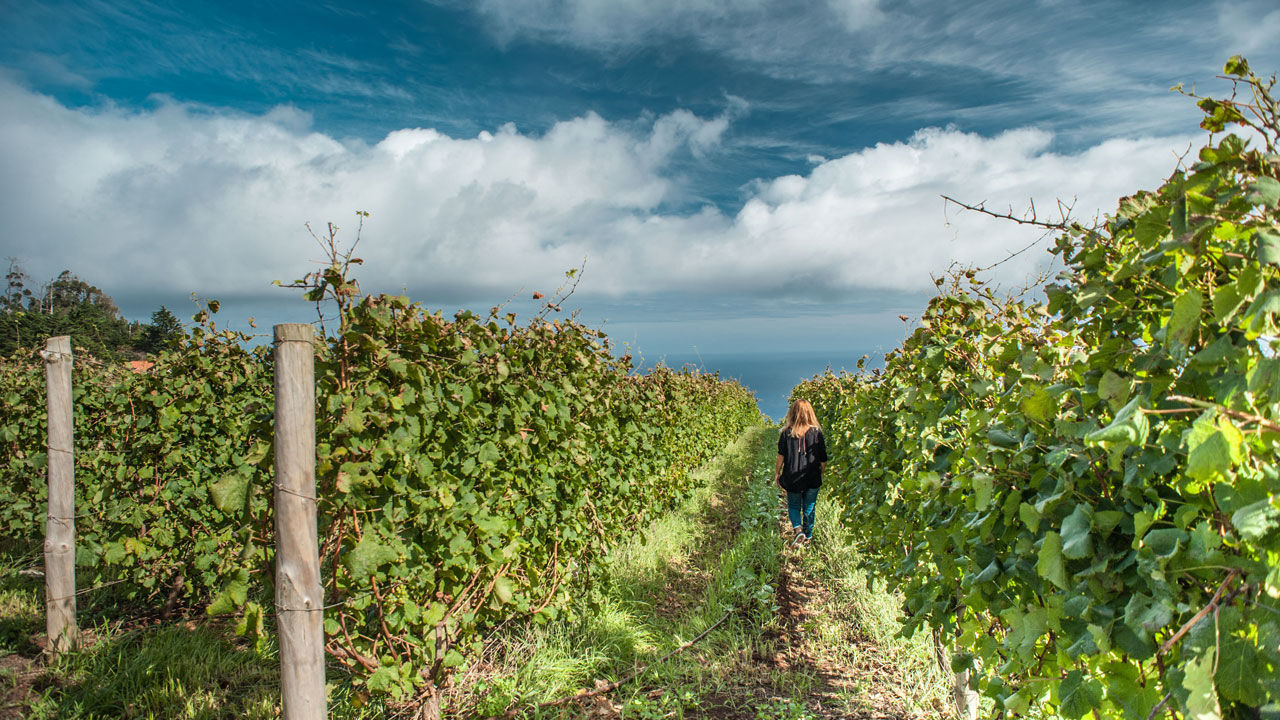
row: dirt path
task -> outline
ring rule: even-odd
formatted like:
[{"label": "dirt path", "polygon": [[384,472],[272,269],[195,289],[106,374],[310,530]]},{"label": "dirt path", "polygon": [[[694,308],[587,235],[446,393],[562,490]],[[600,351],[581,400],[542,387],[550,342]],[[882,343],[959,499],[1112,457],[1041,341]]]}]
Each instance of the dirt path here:
[{"label": "dirt path", "polygon": [[[784,498],[780,495],[769,524],[777,523],[778,573],[774,584],[776,615],[753,642],[755,650],[736,664],[731,680],[704,696],[696,709],[686,709],[683,718],[707,717],[740,720],[799,720],[948,718],[952,715],[930,645],[897,638],[899,600],[883,590],[871,587],[857,568],[856,552],[828,500],[819,499],[819,520],[815,541],[809,545],[792,545]],[[742,498],[726,497],[723,489],[712,496],[706,515],[707,531],[699,551],[690,558],[692,568],[705,568],[705,561],[733,541],[738,527],[727,520],[739,514]],[[697,572],[681,576],[672,588],[682,604],[698,602],[704,587]],[[748,486],[769,481],[775,435],[767,433],[761,437],[760,456],[769,460],[747,479]]]},{"label": "dirt path", "polygon": [[0,720],[17,720],[23,717],[35,684],[42,672],[41,666],[38,660],[14,654],[0,656]]},{"label": "dirt path", "polygon": [[[814,558],[824,550],[819,547],[787,544],[783,551],[784,557],[777,587],[777,603],[780,609],[780,621],[775,640],[777,649],[770,661],[780,670],[796,672],[812,678],[812,684],[801,701],[813,718],[846,719],[947,717],[951,714],[945,704],[935,703],[925,711],[917,707],[917,694],[907,687],[900,657],[868,634],[857,619],[860,609],[856,598],[840,597],[817,569],[826,558]],[[790,525],[783,507],[780,511],[779,531],[786,538],[790,533]]]},{"label": "dirt path", "polygon": [[[832,714],[830,707],[837,704],[842,692],[853,690],[856,684],[850,669],[821,654],[809,634],[819,624],[821,608],[830,603],[830,592],[811,577],[798,565],[799,555],[807,549],[788,546],[784,552],[789,556],[783,564],[777,588],[777,600],[781,616],[781,626],[777,640],[779,648],[773,660],[781,670],[798,669],[811,673],[818,681],[810,696],[811,709],[822,713],[822,717],[844,717],[844,714]],[[786,529],[786,523],[780,523],[781,529]]]}]

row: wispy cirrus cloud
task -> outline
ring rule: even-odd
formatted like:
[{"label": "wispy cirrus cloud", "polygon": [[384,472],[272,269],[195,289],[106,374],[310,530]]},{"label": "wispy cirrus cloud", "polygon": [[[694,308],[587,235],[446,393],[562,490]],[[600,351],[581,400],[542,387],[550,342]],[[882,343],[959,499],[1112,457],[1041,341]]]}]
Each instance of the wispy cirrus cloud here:
[{"label": "wispy cirrus cloud", "polygon": [[[1169,2],[1160,6],[1092,0],[1076,2],[1010,0],[969,4],[916,0],[896,4],[874,0],[757,0],[735,3],[712,0],[482,0],[473,7],[496,38],[505,43],[520,41],[559,43],[617,58],[666,43],[689,43],[742,68],[806,85],[858,85],[893,78],[925,105],[882,103],[875,111],[905,121],[916,111],[917,126],[972,119],[1008,127],[1030,123],[1053,128],[1078,142],[1093,142],[1110,135],[1173,132],[1196,118],[1195,109],[1167,91],[1171,84],[1209,79],[1230,53],[1254,52],[1259,68],[1277,65],[1280,55],[1267,30],[1280,21],[1280,13],[1264,0],[1216,3]],[[928,98],[931,89],[959,83],[977,89],[972,107],[955,97]]]},{"label": "wispy cirrus cloud", "polygon": [[1250,54],[1261,52],[1274,53],[1277,37],[1280,37],[1280,7],[1267,3],[1249,2],[1223,3],[1218,7],[1218,23],[1215,29],[1218,36],[1230,44],[1232,52]]},{"label": "wispy cirrus cloud", "polygon": [[141,0],[124,4],[89,0],[71,5],[51,6],[30,2],[5,11],[10,15],[0,35],[24,33],[24,37],[8,37],[14,46],[40,45],[48,49],[28,51],[7,60],[31,82],[92,92],[101,84],[118,81],[143,82],[178,76],[211,78],[225,84],[275,89],[280,96],[303,91],[333,98],[377,98],[399,101],[414,99],[404,87],[390,80],[379,63],[308,43],[302,25],[287,39],[259,25],[255,18]]}]

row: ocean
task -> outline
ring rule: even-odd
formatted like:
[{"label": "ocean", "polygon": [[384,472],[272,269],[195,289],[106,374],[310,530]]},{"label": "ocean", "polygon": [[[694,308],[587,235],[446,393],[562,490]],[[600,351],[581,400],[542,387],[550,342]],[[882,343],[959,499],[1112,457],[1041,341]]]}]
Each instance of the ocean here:
[{"label": "ocean", "polygon": [[[722,376],[736,379],[755,393],[761,411],[778,422],[785,416],[790,390],[801,381],[823,372],[829,367],[836,372],[846,369],[852,372],[862,354],[807,352],[761,352],[757,353],[725,353],[669,354],[655,358],[647,358],[641,369],[651,367],[658,361],[677,368],[687,364],[695,366],[706,372],[719,372]],[[878,361],[882,359],[873,355],[867,362]]]}]

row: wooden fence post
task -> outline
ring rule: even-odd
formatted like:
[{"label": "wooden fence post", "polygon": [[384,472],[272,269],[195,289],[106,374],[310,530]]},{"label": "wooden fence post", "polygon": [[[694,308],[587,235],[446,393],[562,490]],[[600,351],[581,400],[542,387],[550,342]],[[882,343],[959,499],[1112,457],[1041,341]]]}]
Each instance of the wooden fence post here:
[{"label": "wooden fence post", "polygon": [[[940,629],[935,627],[933,631],[935,654],[940,670],[952,676],[952,695],[959,720],[977,720],[979,709],[979,695],[969,687],[971,672],[968,668],[959,672],[953,672],[951,666],[951,654]],[[964,607],[958,603],[955,617],[957,637],[960,631],[960,625],[964,617]],[[973,662],[980,665],[980,657]]]},{"label": "wooden fence post", "polygon": [[955,674],[953,685],[953,698],[955,702],[959,719],[964,720],[977,720],[979,710],[979,694],[969,687],[971,671],[967,669]]},{"label": "wooden fence post", "polygon": [[48,497],[46,533],[44,545],[46,591],[46,626],[50,652],[56,654],[70,649],[77,643],[75,571],[75,526],[72,385],[72,355],[69,335],[48,338],[44,353],[47,388],[47,469]]},{"label": "wooden fence post", "polygon": [[315,491],[315,420],[314,329],[310,324],[295,323],[274,325],[275,357],[275,462],[276,598],[281,664],[281,686],[284,720],[323,720],[327,716],[324,671],[323,589],[320,582]]}]

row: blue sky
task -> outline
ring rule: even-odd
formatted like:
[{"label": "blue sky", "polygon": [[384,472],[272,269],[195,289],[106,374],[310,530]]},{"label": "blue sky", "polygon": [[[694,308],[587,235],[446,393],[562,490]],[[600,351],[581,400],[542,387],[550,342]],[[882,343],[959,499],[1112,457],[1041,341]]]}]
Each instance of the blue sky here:
[{"label": "blue sky", "polygon": [[[299,276],[315,253],[302,223],[354,225],[354,210],[368,210],[362,276],[366,290],[400,290],[434,306],[488,308],[518,291],[553,290],[563,270],[587,260],[585,278],[574,299],[585,318],[648,355],[788,349],[838,356],[891,348],[903,334],[897,314],[917,314],[937,275],[953,263],[986,265],[1038,239],[1033,233],[944,208],[941,193],[1022,211],[1033,198],[1042,210],[1062,198],[1083,218],[1109,211],[1119,196],[1158,184],[1188,147],[1204,142],[1193,103],[1167,89],[1176,82],[1224,91],[1214,77],[1229,54],[1245,53],[1258,70],[1280,70],[1280,9],[1272,2],[1151,2],[1035,0],[972,3],[858,0],[409,0],[383,3],[275,3],[29,2],[0,4],[0,210],[8,224],[0,248],[41,279],[68,268],[112,293],[130,315],[144,319],[162,302],[185,309],[190,292],[226,300],[229,315],[266,323],[307,317],[299,302],[268,283]],[[1000,279],[1014,286],[1044,267],[1045,254],[1032,251],[1000,267]]]}]

